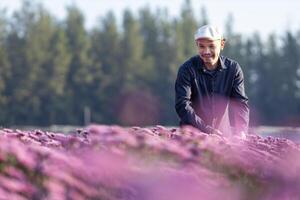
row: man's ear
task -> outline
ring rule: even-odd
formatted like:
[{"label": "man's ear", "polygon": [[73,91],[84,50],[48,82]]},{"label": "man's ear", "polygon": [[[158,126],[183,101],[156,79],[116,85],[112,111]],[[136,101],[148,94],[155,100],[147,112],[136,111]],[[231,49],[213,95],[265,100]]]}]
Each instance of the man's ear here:
[{"label": "man's ear", "polygon": [[222,39],[221,42],[221,50],[223,50],[224,49],[226,40],[224,39]]}]

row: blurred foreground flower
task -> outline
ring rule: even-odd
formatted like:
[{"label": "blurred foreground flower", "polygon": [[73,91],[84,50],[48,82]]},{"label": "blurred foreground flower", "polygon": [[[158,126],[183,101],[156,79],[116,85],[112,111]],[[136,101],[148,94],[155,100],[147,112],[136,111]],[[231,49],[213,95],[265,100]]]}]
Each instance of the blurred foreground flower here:
[{"label": "blurred foreground flower", "polygon": [[269,137],[265,138],[255,135],[241,135],[233,137],[227,137],[215,135],[207,135],[192,127],[174,128],[168,128],[161,126],[146,128],[136,127],[124,128],[116,126],[92,125],[85,129],[76,131],[68,135],[37,130],[26,131],[6,129],[0,130],[0,199],[104,199],[115,200],[119,199],[130,200],[194,200],[198,199],[217,200],[221,199],[236,200],[271,200],[300,199],[300,156],[300,145],[289,140]]}]

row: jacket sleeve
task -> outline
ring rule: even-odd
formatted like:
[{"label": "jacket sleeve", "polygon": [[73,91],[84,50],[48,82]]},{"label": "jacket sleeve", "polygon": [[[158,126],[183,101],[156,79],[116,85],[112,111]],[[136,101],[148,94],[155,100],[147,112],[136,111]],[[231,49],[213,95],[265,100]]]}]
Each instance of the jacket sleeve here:
[{"label": "jacket sleeve", "polygon": [[245,131],[243,132],[247,133],[248,129],[249,121],[249,113],[248,98],[245,93],[244,84],[244,78],[243,73],[241,68],[237,63],[237,67],[235,73],[232,90],[231,91],[231,99],[229,105],[229,117],[231,126],[233,126],[237,132]]},{"label": "jacket sleeve", "polygon": [[205,122],[197,115],[196,114],[192,106],[191,97],[191,84],[193,80],[193,78],[191,74],[186,67],[180,67],[179,71],[178,72],[176,81],[175,86],[175,108],[181,122],[181,125],[191,125],[199,129],[204,132],[209,133],[211,132],[211,128],[210,126],[206,126]]}]

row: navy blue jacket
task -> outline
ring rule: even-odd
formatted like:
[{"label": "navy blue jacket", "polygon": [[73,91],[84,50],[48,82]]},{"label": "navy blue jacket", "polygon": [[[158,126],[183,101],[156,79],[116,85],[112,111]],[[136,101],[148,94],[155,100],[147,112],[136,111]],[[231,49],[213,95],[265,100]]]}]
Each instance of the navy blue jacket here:
[{"label": "navy blue jacket", "polygon": [[217,129],[221,121],[228,106],[230,124],[239,131],[247,131],[249,120],[249,115],[248,98],[245,93],[244,86],[244,79],[242,70],[239,64],[235,61],[224,56],[220,56],[218,66],[215,73],[211,73],[205,68],[202,60],[199,55],[197,55],[189,59],[179,68],[175,85],[175,108],[180,120],[180,125],[191,125],[209,134],[213,127]]}]

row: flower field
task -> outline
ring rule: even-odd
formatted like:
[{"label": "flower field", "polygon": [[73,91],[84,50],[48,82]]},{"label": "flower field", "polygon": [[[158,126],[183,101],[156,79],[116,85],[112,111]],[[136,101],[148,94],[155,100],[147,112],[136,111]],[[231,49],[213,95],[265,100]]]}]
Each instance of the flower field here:
[{"label": "flower field", "polygon": [[233,137],[223,137],[215,135],[207,135],[192,127],[170,128],[159,126],[149,128],[133,127],[127,128],[115,126],[91,125],[84,129],[79,129],[69,134],[63,134],[37,130],[29,131],[6,129],[0,130],[0,199],[34,199],[65,200],[69,199],[114,200],[195,200],[203,199],[208,200],[300,200],[300,145],[284,138],[263,137],[256,135],[249,135],[245,138]]}]

